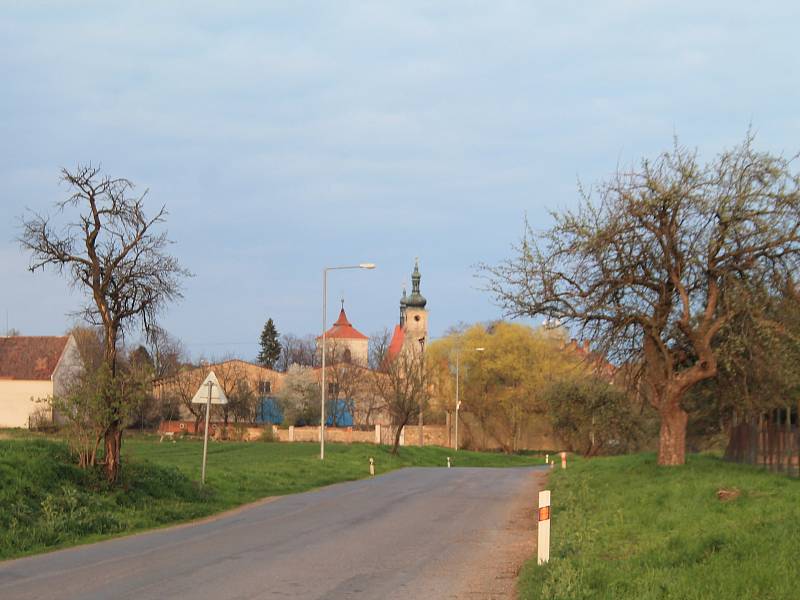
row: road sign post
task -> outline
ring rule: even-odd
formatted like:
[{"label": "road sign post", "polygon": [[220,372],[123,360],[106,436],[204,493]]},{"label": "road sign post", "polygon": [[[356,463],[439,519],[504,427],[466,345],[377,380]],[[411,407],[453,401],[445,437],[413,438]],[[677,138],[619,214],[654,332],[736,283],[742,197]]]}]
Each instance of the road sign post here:
[{"label": "road sign post", "polygon": [[210,413],[211,399],[213,387],[213,382],[209,381],[206,385],[208,388],[208,395],[206,404],[205,419],[204,444],[203,449],[203,456],[201,474],[201,485],[204,485],[205,481],[205,477],[207,457],[207,451]]},{"label": "road sign post", "polygon": [[567,454],[566,452],[562,452],[560,453],[561,459],[561,468],[566,470],[567,466]]},{"label": "road sign post", "polygon": [[[205,418],[205,424],[203,454],[201,473],[201,485],[204,485],[205,481],[210,412],[211,404],[227,404],[227,399],[213,371],[211,371],[203,382],[193,398],[191,403],[203,403],[206,405]],[[207,393],[203,393],[207,388]]]},{"label": "road sign post", "polygon": [[551,492],[548,490],[539,491],[538,528],[538,539],[537,544],[538,564],[540,565],[549,562],[550,532],[550,496]]}]

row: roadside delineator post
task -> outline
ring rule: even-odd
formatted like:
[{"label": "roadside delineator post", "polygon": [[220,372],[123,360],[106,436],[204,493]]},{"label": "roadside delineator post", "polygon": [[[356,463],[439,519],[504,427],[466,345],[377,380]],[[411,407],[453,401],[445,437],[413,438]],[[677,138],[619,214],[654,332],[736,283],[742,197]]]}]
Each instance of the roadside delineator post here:
[{"label": "roadside delineator post", "polygon": [[546,456],[545,463],[548,464],[550,463],[549,454],[550,453],[546,454]]},{"label": "roadside delineator post", "polygon": [[451,468],[451,460],[449,456],[447,458],[447,468]]},{"label": "roadside delineator post", "polygon": [[375,472],[374,463],[374,459],[370,456],[369,463],[369,468],[370,476],[374,478]]},{"label": "roadside delineator post", "polygon": [[566,452],[561,452],[561,468],[566,470],[567,466],[567,456]]},{"label": "roadside delineator post", "polygon": [[538,538],[537,542],[538,564],[540,565],[549,562],[550,538],[551,494],[550,490],[544,490],[539,492],[538,524]]}]

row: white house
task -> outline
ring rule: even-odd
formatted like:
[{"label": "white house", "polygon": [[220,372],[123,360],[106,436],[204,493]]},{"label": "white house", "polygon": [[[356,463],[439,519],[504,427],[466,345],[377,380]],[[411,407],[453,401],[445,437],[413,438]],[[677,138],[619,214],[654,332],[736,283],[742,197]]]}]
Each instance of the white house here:
[{"label": "white house", "polygon": [[81,368],[80,356],[74,336],[17,336],[0,338],[0,427],[29,427],[29,418],[44,406],[49,412],[52,421],[52,408],[48,401],[53,397],[65,392],[66,388]]}]

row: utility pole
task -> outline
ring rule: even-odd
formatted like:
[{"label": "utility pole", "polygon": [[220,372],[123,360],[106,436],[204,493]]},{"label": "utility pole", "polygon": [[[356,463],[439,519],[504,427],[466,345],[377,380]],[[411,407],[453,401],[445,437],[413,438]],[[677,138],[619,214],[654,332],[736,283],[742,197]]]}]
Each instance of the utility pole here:
[{"label": "utility pole", "polygon": [[[456,391],[455,414],[455,446],[454,450],[458,452],[459,446],[458,430],[459,418],[459,412],[461,404],[460,397],[460,378],[459,373],[461,348],[460,347],[455,350],[456,358]],[[484,352],[486,348],[482,347],[471,348],[465,351],[480,352]]]},{"label": "utility pole", "polygon": [[[419,411],[419,416],[418,420],[419,426],[419,446],[424,447],[424,428],[423,417],[423,396],[424,395],[420,394]],[[424,339],[419,339],[420,347],[420,368],[424,368]]]},{"label": "utility pole", "polygon": [[323,269],[323,295],[322,318],[322,344],[321,351],[322,355],[321,366],[322,371],[321,376],[321,396],[320,400],[321,404],[320,433],[320,460],[324,460],[324,444],[326,389],[326,339],[327,321],[326,323],[327,300],[327,272],[333,270],[358,269],[366,269],[370,270],[375,268],[375,263],[361,263],[357,265],[347,266],[327,267]]}]

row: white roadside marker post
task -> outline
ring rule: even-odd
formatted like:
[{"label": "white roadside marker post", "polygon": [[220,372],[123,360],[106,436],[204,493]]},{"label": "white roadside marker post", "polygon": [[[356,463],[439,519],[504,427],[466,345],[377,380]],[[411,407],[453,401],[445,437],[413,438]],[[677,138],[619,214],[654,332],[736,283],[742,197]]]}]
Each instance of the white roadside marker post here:
[{"label": "white roadside marker post", "polygon": [[567,457],[566,452],[561,452],[561,465],[562,469],[566,469],[567,467]]},{"label": "white roadside marker post", "polygon": [[447,468],[451,468],[451,460],[449,456],[447,458]]},{"label": "white roadside marker post", "polygon": [[551,494],[549,490],[539,491],[538,526],[538,538],[537,542],[538,562],[537,564],[541,565],[549,561],[550,547],[550,503],[551,501],[550,496]]},{"label": "white roadside marker post", "polygon": [[549,454],[550,453],[546,454],[546,457],[545,464],[549,464],[550,463]]},{"label": "white roadside marker post", "polygon": [[375,472],[374,463],[374,459],[370,456],[369,463],[369,468],[370,476],[374,478]]}]

